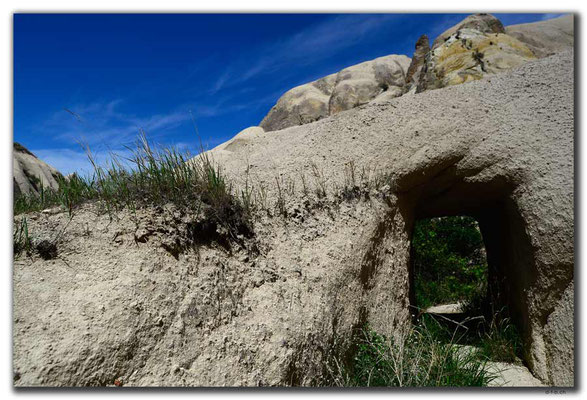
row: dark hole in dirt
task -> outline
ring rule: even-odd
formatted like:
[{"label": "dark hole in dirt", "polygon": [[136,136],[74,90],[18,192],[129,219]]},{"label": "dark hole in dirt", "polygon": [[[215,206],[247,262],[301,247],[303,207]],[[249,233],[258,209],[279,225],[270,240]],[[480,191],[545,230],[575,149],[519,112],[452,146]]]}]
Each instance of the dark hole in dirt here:
[{"label": "dark hole in dirt", "polygon": [[[508,179],[499,177],[490,182],[478,183],[470,183],[462,181],[455,176],[456,171],[455,167],[448,167],[438,174],[433,180],[420,186],[414,191],[413,208],[414,227],[421,220],[445,217],[466,216],[477,221],[486,257],[486,289],[474,298],[461,314],[449,316],[445,315],[436,316],[425,312],[419,317],[432,318],[454,337],[475,340],[491,354],[493,360],[512,361],[514,354],[523,360],[527,357],[522,348],[521,343],[530,348],[528,290],[536,276],[536,267],[534,259],[534,252],[526,232],[525,223],[511,195],[515,185]],[[416,296],[416,273],[412,248],[410,275],[411,305],[419,306]],[[418,317],[417,311],[414,316]]]},{"label": "dark hole in dirt", "polygon": [[215,242],[229,251],[232,242],[244,246],[244,242],[254,236],[254,232],[247,212],[238,204],[232,202],[219,206],[211,206],[204,209],[202,218],[192,223],[188,224],[188,233],[194,244],[199,245],[209,245]]},{"label": "dark hole in dirt", "polygon": [[56,258],[58,251],[56,243],[52,242],[48,240],[43,240],[38,243],[35,247],[38,253],[44,260],[48,260]]}]

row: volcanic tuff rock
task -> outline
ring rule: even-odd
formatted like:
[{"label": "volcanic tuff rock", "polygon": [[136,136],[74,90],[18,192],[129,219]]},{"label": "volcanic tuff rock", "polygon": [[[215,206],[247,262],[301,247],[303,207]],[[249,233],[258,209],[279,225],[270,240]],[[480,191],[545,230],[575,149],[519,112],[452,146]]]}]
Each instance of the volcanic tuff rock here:
[{"label": "volcanic tuff rock", "polygon": [[56,189],[59,187],[58,180],[63,177],[56,169],[39,159],[25,147],[15,142],[13,146],[13,188],[15,196],[23,194],[39,193],[41,187],[45,188]]},{"label": "volcanic tuff rock", "polygon": [[536,23],[519,24],[506,27],[506,33],[522,42],[534,53],[536,57],[542,58],[556,53],[568,48],[572,48],[574,44],[574,18],[572,14]]},{"label": "volcanic tuff rock", "polygon": [[261,122],[260,126],[266,131],[273,131],[283,129],[290,126],[301,125],[318,120],[337,113],[366,103],[383,93],[388,98],[396,97],[402,94],[407,70],[411,60],[407,56],[389,55],[346,68],[335,74],[329,75],[319,80],[291,89],[282,96]]},{"label": "volcanic tuff rock", "polygon": [[537,57],[543,57],[573,46],[573,16],[568,16],[530,24],[515,25],[505,28],[499,20],[490,14],[476,14],[467,17],[458,24],[450,28],[437,37],[430,50],[428,38],[424,35],[419,38],[411,61],[405,56],[394,55],[380,58],[346,68],[338,73],[329,75],[316,81],[291,89],[282,96],[260,123],[261,127],[268,132],[313,122],[374,100],[379,103],[388,101],[407,92],[419,92],[481,79],[486,75],[498,73],[522,64]]},{"label": "volcanic tuff rock", "polygon": [[426,62],[426,58],[430,50],[429,40],[426,35],[422,35],[416,43],[415,47],[415,51],[412,57],[411,63],[406,76],[404,91],[407,92],[413,88],[417,87],[422,69]]},{"label": "volcanic tuff rock", "polygon": [[[252,126],[208,153],[238,189],[250,185],[257,188],[267,209],[254,222],[256,252],[236,247],[229,251],[213,244],[171,255],[163,245],[184,235],[187,223],[173,207],[118,212],[115,218],[100,213],[89,203],[70,217],[67,212],[27,214],[30,233],[42,236],[62,232],[58,259],[22,258],[14,262],[13,292],[14,385],[112,385],[116,379],[126,385],[166,386],[307,385],[319,383],[327,373],[329,359],[342,356],[355,329],[367,323],[381,333],[392,335],[410,323],[410,254],[412,226],[418,218],[446,215],[471,215],[478,219],[484,239],[493,282],[503,294],[524,341],[524,359],[534,375],[549,385],[570,386],[574,385],[574,84],[574,55],[571,49],[474,82],[387,100],[383,98],[318,121],[273,132]],[[333,75],[311,86],[328,98],[334,89]],[[340,189],[346,187],[359,196],[340,197]],[[383,179],[379,189],[364,183]],[[288,217],[274,216],[279,204]],[[323,187],[327,192],[326,199],[315,194]]]},{"label": "volcanic tuff rock", "polygon": [[288,91],[279,99],[277,103],[261,121],[260,126],[267,131],[271,131],[283,129],[290,126],[300,125],[318,120],[329,115],[329,102],[336,79],[336,74],[332,74],[313,82],[296,87]]},{"label": "volcanic tuff rock", "polygon": [[390,55],[359,64],[343,69],[337,74],[335,86],[329,102],[329,114],[333,115],[338,113],[367,103],[384,92],[387,98],[391,98],[399,96],[403,93],[403,89],[405,82],[406,74],[410,64],[410,60],[407,56],[401,55]]},{"label": "volcanic tuff rock", "polygon": [[505,34],[501,22],[489,14],[481,14],[468,17],[462,22],[439,36],[435,41],[428,55],[420,76],[417,91],[421,91],[459,84],[479,79],[488,74],[495,74],[522,64],[535,58],[534,54],[524,44],[513,37]]},{"label": "volcanic tuff rock", "polygon": [[[524,359],[535,376],[548,384],[573,385],[574,172],[573,51],[566,51],[478,81],[364,105],[316,122],[269,133],[249,130],[245,146],[219,147],[209,153],[239,190],[247,183],[263,190],[268,210],[253,222],[257,252],[209,246],[186,250],[175,257],[161,245],[182,232],[182,217],[172,209],[120,211],[115,219],[95,212],[91,205],[78,210],[71,221],[67,213],[26,215],[31,233],[41,235],[63,230],[58,259],[22,258],[14,263],[14,377],[16,385],[107,385],[117,379],[125,385],[193,386],[276,385],[309,385],[321,382],[332,354],[340,357],[355,329],[367,323],[380,333],[393,334],[410,322],[410,246],[412,225],[417,218],[444,215],[472,215],[478,219],[486,244],[488,260],[512,310],[524,340]],[[386,177],[379,188],[365,189],[368,196],[341,199],[335,194],[349,178],[349,165],[355,166],[357,186],[375,176]],[[327,199],[316,197],[315,185],[327,187]],[[276,204],[282,204],[288,217],[275,216]]]},{"label": "volcanic tuff rock", "polygon": [[462,29],[471,29],[485,34],[500,33],[506,33],[503,24],[496,18],[490,14],[481,13],[479,14],[474,14],[466,17],[463,21],[448,29],[438,36],[434,41],[432,47],[433,51],[452,36]]},{"label": "volcanic tuff rock", "polygon": [[264,132],[263,128],[256,126],[244,129],[240,132],[231,139],[221,144],[214,149],[216,151],[236,151],[248,145],[256,138],[263,136],[265,132]]},{"label": "volcanic tuff rock", "polygon": [[[384,331],[389,323],[389,308],[399,313],[404,282],[409,276],[409,239],[412,223],[416,218],[447,215],[472,215],[479,221],[486,245],[488,261],[504,286],[499,289],[509,299],[508,304],[523,335],[525,359],[534,374],[547,383],[565,386],[573,385],[573,272],[574,268],[573,169],[574,118],[573,113],[573,51],[569,50],[547,58],[530,61],[512,70],[464,85],[453,86],[379,103],[374,102],[308,125],[293,127],[256,138],[243,153],[215,154],[217,159],[236,180],[242,179],[244,165],[268,185],[277,176],[297,176],[296,187],[301,187],[300,176],[305,173],[312,177],[312,164],[324,169],[321,174],[332,185],[344,182],[349,163],[354,162],[358,170],[373,168],[392,175],[390,189],[394,195],[387,210],[370,225],[372,246],[390,246],[388,255],[366,256],[360,264],[371,271],[363,296],[370,324]],[[361,248],[355,243],[349,254]],[[396,301],[388,296],[392,287]]]}]

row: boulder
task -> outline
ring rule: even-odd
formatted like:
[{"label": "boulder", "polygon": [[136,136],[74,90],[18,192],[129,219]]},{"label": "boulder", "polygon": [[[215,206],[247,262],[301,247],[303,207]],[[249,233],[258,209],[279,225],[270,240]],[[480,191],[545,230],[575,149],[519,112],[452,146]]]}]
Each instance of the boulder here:
[{"label": "boulder", "polygon": [[367,103],[382,93],[389,91],[395,97],[402,94],[408,68],[410,64],[410,60],[407,56],[401,55],[390,55],[362,63],[343,69],[337,74],[335,86],[329,102],[329,114],[333,115],[338,113]]},{"label": "boulder", "polygon": [[328,106],[330,97],[336,80],[336,74],[332,74],[313,82],[296,87],[290,90],[283,95],[258,125],[266,131],[273,131],[296,125],[300,125],[318,120],[329,115],[329,110]]},{"label": "boulder", "polygon": [[558,18],[532,23],[507,26],[506,33],[522,42],[533,52],[536,57],[542,58],[573,47],[574,43],[574,15],[567,15]]},{"label": "boulder", "polygon": [[247,146],[249,144],[256,138],[263,136],[265,132],[263,128],[258,126],[254,126],[245,129],[241,131],[231,139],[214,148],[212,151],[215,152],[225,151],[232,152]]},{"label": "boulder", "polygon": [[520,41],[504,33],[503,25],[495,18],[487,14],[482,14],[475,16],[469,17],[459,24],[439,36],[435,41],[420,75],[417,92],[465,83],[471,81],[478,80],[489,74],[496,74],[520,65],[536,58],[530,49]]},{"label": "boulder", "polygon": [[386,97],[396,97],[402,94],[405,81],[405,76],[411,60],[405,55],[389,55],[346,68],[336,74],[332,74],[313,82],[292,89],[284,94],[261,122],[260,126],[267,132],[283,129],[287,127],[306,124],[369,102],[386,91]]},{"label": "boulder", "polygon": [[13,147],[13,189],[15,197],[24,194],[39,194],[41,188],[46,189],[58,189],[59,185],[59,179],[63,178],[61,174],[53,167],[39,159],[31,152],[19,143],[14,142]]}]

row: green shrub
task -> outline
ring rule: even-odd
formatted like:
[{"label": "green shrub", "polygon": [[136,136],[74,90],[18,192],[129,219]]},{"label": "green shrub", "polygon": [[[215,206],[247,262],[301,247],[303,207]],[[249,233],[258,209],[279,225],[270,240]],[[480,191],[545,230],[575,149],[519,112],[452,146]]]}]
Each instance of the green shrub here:
[{"label": "green shrub", "polygon": [[432,305],[468,300],[483,293],[486,289],[487,273],[487,265],[484,254],[483,241],[475,219],[468,217],[446,217],[420,220],[415,223],[412,243],[416,304],[420,307],[425,308]]}]

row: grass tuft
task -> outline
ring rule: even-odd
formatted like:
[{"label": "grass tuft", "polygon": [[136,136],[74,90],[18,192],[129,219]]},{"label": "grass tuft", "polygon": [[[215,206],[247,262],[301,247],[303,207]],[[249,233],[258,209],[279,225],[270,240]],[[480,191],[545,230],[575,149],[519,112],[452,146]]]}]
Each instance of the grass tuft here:
[{"label": "grass tuft", "polygon": [[33,247],[31,238],[29,234],[28,227],[27,218],[23,218],[19,221],[15,221],[15,226],[13,232],[13,253],[15,258],[23,253],[30,254]]},{"label": "grass tuft", "polygon": [[378,334],[368,327],[362,330],[356,341],[356,349],[349,363],[334,362],[335,368],[331,370],[330,382],[336,386],[355,387],[435,387],[443,386],[456,387],[485,386],[496,377],[488,369],[485,361],[477,357],[475,353],[461,351],[452,342],[446,343],[437,340],[432,330],[425,324],[420,324],[395,335],[387,337]]},{"label": "grass tuft", "polygon": [[204,151],[195,159],[187,152],[181,152],[173,147],[164,148],[154,147],[147,139],[145,134],[141,133],[133,147],[127,147],[131,154],[127,159],[112,153],[107,167],[98,164],[89,147],[85,147],[88,158],[94,168],[91,176],[82,178],[75,174],[68,178],[60,179],[59,190],[40,189],[39,193],[18,196],[14,202],[14,213],[17,214],[42,210],[49,207],[61,206],[72,215],[77,207],[87,201],[94,200],[101,204],[104,211],[112,216],[114,212],[124,209],[134,210],[141,207],[162,206],[170,203],[192,214],[197,214],[200,218],[194,231],[200,231],[215,235],[219,232],[228,239],[238,239],[252,236],[252,226],[250,221],[251,193],[248,189],[241,197],[233,195],[232,185],[226,179],[221,170]]}]

